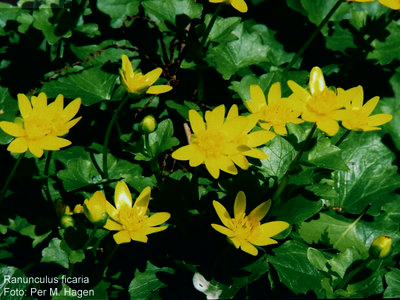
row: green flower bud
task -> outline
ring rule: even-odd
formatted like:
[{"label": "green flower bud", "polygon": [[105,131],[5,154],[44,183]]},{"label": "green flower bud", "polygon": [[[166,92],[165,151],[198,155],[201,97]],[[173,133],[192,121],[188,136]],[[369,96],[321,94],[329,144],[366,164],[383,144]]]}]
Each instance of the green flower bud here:
[{"label": "green flower bud", "polygon": [[75,223],[75,222],[72,216],[67,214],[65,214],[61,216],[60,220],[61,226],[65,229],[69,227],[74,227]]},{"label": "green flower bud", "polygon": [[140,122],[139,127],[142,132],[147,134],[155,131],[156,127],[157,127],[157,123],[155,119],[152,115],[148,115]]},{"label": "green flower bud", "polygon": [[85,215],[89,220],[91,222],[99,227],[101,227],[105,225],[107,221],[108,217],[108,214],[106,210],[107,201],[104,195],[101,191],[97,191],[90,199],[86,199],[84,202],[83,207],[83,211]]},{"label": "green flower bud", "polygon": [[372,243],[369,250],[371,256],[376,259],[377,258],[386,258],[389,254],[391,250],[392,243],[392,239],[391,236],[387,235],[381,235],[377,237],[376,237],[374,241]]}]

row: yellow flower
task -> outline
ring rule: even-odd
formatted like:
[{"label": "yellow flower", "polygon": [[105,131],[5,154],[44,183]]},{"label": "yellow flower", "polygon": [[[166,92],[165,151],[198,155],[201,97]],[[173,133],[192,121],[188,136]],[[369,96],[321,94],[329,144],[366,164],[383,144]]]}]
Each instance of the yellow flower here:
[{"label": "yellow flower", "polygon": [[342,121],[342,125],[346,128],[350,130],[361,131],[368,131],[379,130],[382,128],[375,127],[389,122],[392,118],[392,114],[378,114],[371,116],[370,115],[375,108],[379,100],[379,97],[375,97],[371,99],[363,105],[363,88],[359,86],[345,91],[341,89],[338,89],[338,94],[343,94],[346,101],[345,106],[345,110],[338,112],[338,116]]},{"label": "yellow flower", "polygon": [[107,210],[107,205],[108,203],[104,195],[101,191],[96,191],[90,199],[85,199],[83,206],[83,211],[85,215],[89,220],[91,222],[96,225],[101,227],[105,225],[108,217]]},{"label": "yellow flower", "polygon": [[259,125],[266,130],[270,130],[271,126],[273,128],[274,132],[280,135],[287,135],[286,123],[290,122],[298,125],[304,121],[298,118],[302,112],[293,110],[292,100],[281,97],[281,90],[280,83],[276,82],[271,87],[268,94],[268,105],[265,96],[261,88],[257,85],[250,85],[250,93],[251,101],[245,101],[250,112],[256,115],[259,120]]},{"label": "yellow flower", "polygon": [[167,229],[168,226],[155,227],[165,222],[170,218],[170,214],[166,212],[156,213],[150,216],[149,215],[148,207],[149,203],[151,190],[150,187],[146,187],[141,193],[132,206],[132,198],[128,186],[123,182],[121,181],[116,184],[114,199],[115,207],[107,202],[107,212],[109,217],[104,227],[109,230],[118,232],[113,235],[116,244],[127,243],[133,240],[146,243],[148,239],[147,235]]},{"label": "yellow flower", "polygon": [[[400,10],[400,0],[378,0],[381,4],[385,6],[394,10]],[[372,2],[376,0],[346,0],[349,1],[358,2],[362,3],[367,2]]]},{"label": "yellow flower", "polygon": [[138,71],[134,71],[131,63],[129,59],[126,55],[122,55],[122,70],[120,70],[121,79],[124,86],[129,93],[136,94],[141,94],[145,93],[150,94],[159,94],[164,93],[169,91],[173,88],[168,85],[152,85],[157,81],[160,76],[162,72],[162,68],[157,68],[151,71],[144,75]]},{"label": "yellow flower", "polygon": [[243,0],[209,0],[210,3],[220,3],[229,2],[232,6],[234,8],[239,11],[239,12],[244,13],[248,11],[248,8],[246,2]]},{"label": "yellow flower", "polygon": [[221,105],[213,110],[205,113],[205,123],[198,112],[194,110],[189,110],[189,119],[194,134],[191,135],[191,143],[178,149],[171,154],[173,158],[179,160],[189,160],[190,167],[195,167],[204,163],[207,169],[212,176],[217,179],[221,170],[231,174],[237,174],[237,170],[235,164],[246,170],[249,166],[246,156],[267,160],[268,156],[260,150],[253,148],[264,144],[275,136],[272,132],[260,131],[249,133],[254,127],[257,121],[257,118],[239,116],[237,106],[233,104],[225,121],[225,106]]},{"label": "yellow flower", "polygon": [[289,98],[297,105],[296,109],[302,111],[302,119],[309,122],[315,122],[318,128],[331,136],[335,135],[339,129],[337,111],[344,106],[344,100],[342,96],[338,96],[335,91],[331,90],[326,85],[322,71],[319,67],[315,67],[310,71],[309,92],[293,81],[289,80],[288,84],[293,93]]},{"label": "yellow flower", "polygon": [[247,217],[245,213],[246,207],[246,196],[241,190],[236,197],[234,205],[234,218],[231,218],[224,206],[217,201],[213,201],[214,207],[221,221],[226,227],[216,224],[211,224],[212,227],[219,232],[227,236],[234,246],[252,255],[256,256],[259,252],[255,246],[264,246],[277,243],[277,241],[271,238],[288,228],[289,224],[283,221],[275,221],[262,224],[260,222],[268,212],[271,205],[271,199],[262,203],[250,212],[250,213]]},{"label": "yellow flower", "polygon": [[13,153],[23,153],[28,150],[37,157],[43,156],[43,150],[58,150],[71,144],[70,141],[59,137],[68,133],[70,129],[81,119],[81,117],[71,120],[75,116],[79,109],[81,104],[81,99],[77,98],[64,108],[64,102],[63,95],[58,95],[54,102],[47,106],[47,97],[45,93],[40,93],[37,97],[32,96],[30,101],[24,94],[18,94],[18,104],[22,119],[18,117],[14,122],[0,121],[0,128],[8,134],[16,137],[10,144],[7,149]]}]

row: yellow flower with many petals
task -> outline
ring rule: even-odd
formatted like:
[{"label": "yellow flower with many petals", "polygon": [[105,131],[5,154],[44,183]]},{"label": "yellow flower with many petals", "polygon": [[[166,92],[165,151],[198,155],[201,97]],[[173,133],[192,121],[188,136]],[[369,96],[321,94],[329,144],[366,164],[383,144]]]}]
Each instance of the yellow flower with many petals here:
[{"label": "yellow flower with many petals", "polygon": [[71,144],[70,141],[59,137],[68,133],[70,129],[82,118],[80,117],[72,120],[80,108],[81,103],[81,99],[77,98],[64,108],[64,100],[63,95],[58,95],[54,102],[47,104],[47,97],[45,93],[41,93],[37,96],[32,96],[30,101],[24,94],[18,94],[18,104],[22,119],[18,118],[13,122],[4,121],[0,122],[0,128],[8,134],[16,137],[9,145],[7,149],[13,153],[24,153],[28,150],[37,157],[41,157],[44,150],[58,150]]},{"label": "yellow flower with many petals", "polygon": [[280,83],[276,82],[271,87],[268,94],[268,105],[265,96],[261,88],[257,85],[250,85],[250,93],[251,101],[246,101],[246,104],[250,112],[256,116],[259,120],[259,124],[263,129],[268,130],[272,127],[275,133],[282,135],[287,135],[286,123],[291,122],[289,123],[299,124],[304,121],[298,118],[302,112],[293,110],[292,100],[281,97],[281,90]]},{"label": "yellow flower with many petals", "polygon": [[341,89],[338,90],[338,94],[343,94],[346,101],[345,106],[345,110],[337,112],[339,116],[342,121],[342,125],[346,128],[350,130],[361,131],[370,131],[379,130],[382,128],[376,127],[388,122],[392,119],[392,115],[384,113],[385,114],[378,114],[371,116],[370,115],[373,111],[378,103],[379,99],[377,96],[371,99],[363,105],[364,98],[363,95],[363,88],[360,86],[345,91]]},{"label": "yellow flower with many petals", "polygon": [[173,89],[168,85],[152,85],[157,81],[160,76],[162,72],[162,68],[157,68],[151,71],[144,75],[138,71],[134,71],[131,63],[129,59],[126,55],[122,55],[122,68],[120,71],[121,79],[124,86],[129,93],[136,94],[145,94],[143,93],[151,94],[159,94],[167,92]]},{"label": "yellow flower with many petals", "polygon": [[85,215],[89,220],[91,222],[96,225],[101,227],[105,225],[108,217],[107,211],[107,207],[108,203],[103,192],[99,191],[96,191],[90,199],[85,199],[83,206],[83,211]]},{"label": "yellow flower with many petals", "polygon": [[250,214],[246,216],[245,212],[246,208],[246,196],[241,190],[236,197],[234,205],[234,218],[231,218],[225,207],[217,201],[213,201],[214,207],[220,219],[224,226],[216,224],[211,224],[212,227],[219,232],[227,236],[234,246],[252,255],[256,256],[259,252],[255,246],[265,246],[278,243],[277,241],[271,238],[288,228],[289,224],[283,221],[275,221],[262,224],[260,222],[267,214],[271,205],[271,199],[262,203],[250,212]]},{"label": "yellow flower with many petals", "polygon": [[133,240],[146,243],[148,239],[147,235],[165,230],[168,226],[157,226],[162,224],[170,218],[170,214],[166,212],[156,213],[150,216],[148,209],[151,191],[150,187],[146,187],[140,194],[132,207],[132,198],[128,187],[122,180],[116,184],[114,199],[115,207],[107,202],[107,212],[109,217],[104,227],[109,230],[118,232],[113,235],[116,244],[127,243]]},{"label": "yellow flower with many petals", "polygon": [[239,11],[239,12],[244,13],[248,11],[248,8],[246,2],[243,0],[209,0],[209,2],[214,3],[220,3],[229,2],[232,6],[234,8]]},{"label": "yellow flower with many petals", "polygon": [[249,166],[246,156],[262,159],[267,159],[268,157],[265,153],[258,149],[253,148],[266,143],[274,137],[273,132],[259,131],[248,133],[256,126],[257,119],[252,117],[244,117],[238,115],[238,109],[236,105],[232,106],[225,121],[225,106],[221,105],[213,110],[205,113],[205,123],[198,112],[194,110],[189,110],[189,118],[193,133],[191,136],[191,143],[178,149],[171,154],[173,158],[179,160],[189,160],[190,167],[195,167],[204,163],[208,171],[214,178],[218,178],[220,174],[220,170],[234,175],[238,172],[235,164],[246,170]]},{"label": "yellow flower with many petals", "polygon": [[315,67],[310,71],[309,90],[308,91],[293,81],[289,80],[288,84],[293,93],[289,98],[296,104],[296,109],[302,111],[302,119],[309,122],[315,122],[318,128],[331,136],[335,135],[338,132],[339,128],[338,122],[339,118],[337,113],[339,109],[344,108],[344,101],[343,97],[338,95],[335,91],[330,89],[326,86],[322,71],[319,67]]},{"label": "yellow flower with many petals", "polygon": [[[378,0],[381,4],[385,6],[394,10],[400,10],[400,0]],[[349,2],[358,2],[362,3],[367,2],[372,2],[376,0],[346,0]]]}]

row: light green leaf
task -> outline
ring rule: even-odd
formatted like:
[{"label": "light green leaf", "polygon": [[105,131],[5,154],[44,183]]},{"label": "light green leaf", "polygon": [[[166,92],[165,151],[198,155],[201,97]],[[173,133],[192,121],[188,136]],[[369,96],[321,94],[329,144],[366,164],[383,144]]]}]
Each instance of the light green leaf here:
[{"label": "light green leaf", "polygon": [[280,281],[296,294],[304,294],[311,290],[314,291],[317,297],[322,297],[325,293],[325,292],[320,283],[324,277],[320,271],[312,264],[309,261],[307,256],[308,248],[305,244],[295,240],[291,240],[286,242],[278,248],[272,250],[275,255],[267,257],[270,263],[271,263],[278,273]]},{"label": "light green leaf", "polygon": [[317,249],[310,247],[307,250],[307,257],[310,263],[315,266],[318,270],[326,272],[328,272],[327,263],[328,261],[326,257]]},{"label": "light green leaf", "polygon": [[35,247],[44,240],[51,234],[51,231],[41,235],[37,235],[35,232],[36,226],[29,223],[25,218],[20,218],[22,217],[18,216],[14,219],[16,220],[9,219],[9,224],[7,227],[11,230],[18,232],[23,236],[27,236],[33,239],[32,245],[33,249]]},{"label": "light green leaf", "polygon": [[168,30],[168,23],[176,26],[176,16],[183,14],[187,16],[191,19],[200,18],[202,13],[202,5],[190,0],[144,0],[142,3],[146,13],[150,18],[156,22],[160,30],[164,31]]},{"label": "light green leaf", "polygon": [[74,99],[78,97],[82,99],[82,104],[88,106],[106,100],[111,100],[113,90],[119,76],[102,71],[101,67],[91,67],[76,73],[63,76],[45,83],[41,91],[46,93],[49,98],[55,98],[58,94],[62,94],[66,97]]},{"label": "light green leaf", "polygon": [[[24,299],[26,295],[15,295],[16,290],[20,290],[25,291],[29,284],[22,281],[27,278],[24,273],[20,270],[12,266],[7,266],[0,264],[0,279],[1,277],[0,286],[0,298],[6,300],[15,300]],[[17,282],[18,279],[22,282]]]},{"label": "light green leaf", "polygon": [[400,298],[400,270],[398,269],[393,269],[385,275],[385,280],[387,284],[387,287],[383,295],[384,298]]},{"label": "light green leaf", "polygon": [[132,299],[151,299],[152,294],[158,291],[158,290],[163,287],[167,285],[159,280],[156,274],[160,272],[174,273],[172,269],[167,267],[159,268],[153,265],[149,262],[147,262],[146,270],[143,272],[136,271],[134,278],[131,282],[129,286],[129,293]]},{"label": "light green leaf", "polygon": [[344,274],[345,275],[348,268],[354,261],[363,259],[362,258],[362,257],[358,251],[354,248],[348,248],[343,252],[341,252],[337,254],[332,258],[328,260],[328,264],[331,266],[331,270],[337,273],[340,277],[340,278],[344,278]]},{"label": "light green leaf", "polygon": [[317,140],[317,143],[308,154],[308,159],[307,161],[313,164],[318,167],[334,170],[348,171],[350,169],[346,165],[342,158],[340,154],[341,149],[332,144],[330,139],[326,137],[322,137]]},{"label": "light green leaf", "polygon": [[368,59],[377,59],[381,65],[386,65],[390,63],[395,59],[400,60],[400,24],[395,22],[391,22],[386,28],[391,33],[384,41],[380,41],[376,39],[372,42],[372,46],[376,49],[368,54]]},{"label": "light green leaf", "polygon": [[126,20],[127,18],[138,14],[139,10],[140,1],[138,0],[97,0],[97,6],[100,11],[110,16],[111,19],[110,24],[112,28],[120,28]]},{"label": "light green leaf", "polygon": [[69,267],[69,262],[68,253],[63,250],[60,246],[61,244],[61,240],[57,238],[53,238],[50,242],[48,247],[44,249],[43,248],[41,262],[54,263],[58,264],[68,269]]},{"label": "light green leaf", "polygon": [[153,156],[157,156],[161,153],[172,148],[173,147],[179,144],[179,140],[172,135],[174,131],[172,122],[169,118],[159,123],[157,129],[153,132],[149,134],[149,140],[151,149],[152,147]]},{"label": "light green leaf", "polygon": [[100,175],[90,160],[82,159],[72,159],[67,162],[66,170],[62,170],[57,173],[57,177],[63,181],[63,186],[67,192],[74,190],[90,185],[100,183],[102,179]]}]

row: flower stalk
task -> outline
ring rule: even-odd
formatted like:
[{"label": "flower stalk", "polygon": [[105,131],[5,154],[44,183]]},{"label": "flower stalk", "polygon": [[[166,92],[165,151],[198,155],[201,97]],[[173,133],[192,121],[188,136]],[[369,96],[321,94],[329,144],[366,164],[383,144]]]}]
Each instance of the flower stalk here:
[{"label": "flower stalk", "polygon": [[7,179],[5,184],[2,189],[0,195],[0,207],[1,209],[3,198],[4,200],[5,195],[12,180],[25,154],[26,153],[21,153],[18,157],[18,158],[12,170]]}]

